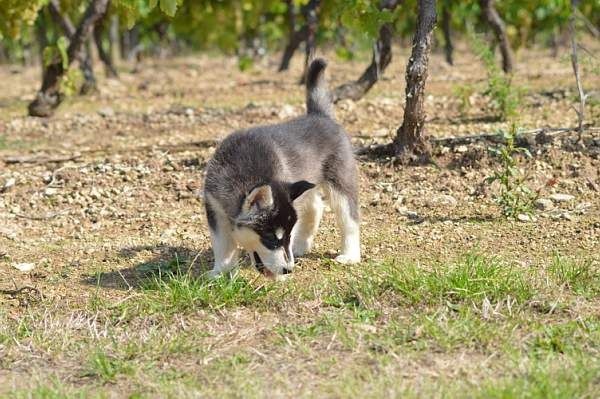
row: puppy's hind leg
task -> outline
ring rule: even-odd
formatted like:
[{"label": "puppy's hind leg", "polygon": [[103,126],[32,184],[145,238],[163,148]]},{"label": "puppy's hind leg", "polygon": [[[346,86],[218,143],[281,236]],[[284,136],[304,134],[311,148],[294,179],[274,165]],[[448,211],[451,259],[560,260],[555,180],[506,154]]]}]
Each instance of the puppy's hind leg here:
[{"label": "puppy's hind leg", "polygon": [[361,260],[360,237],[359,215],[358,208],[358,201],[356,193],[352,191],[347,194],[345,194],[333,188],[329,188],[329,195],[330,205],[336,216],[337,223],[341,233],[342,243],[341,254],[335,258],[336,262],[347,264],[357,263]]},{"label": "puppy's hind leg", "polygon": [[323,202],[320,194],[317,189],[313,189],[305,194],[299,207],[299,216],[298,221],[292,232],[292,241],[293,255],[300,256],[308,252],[312,247],[314,237],[318,229],[323,212]]}]

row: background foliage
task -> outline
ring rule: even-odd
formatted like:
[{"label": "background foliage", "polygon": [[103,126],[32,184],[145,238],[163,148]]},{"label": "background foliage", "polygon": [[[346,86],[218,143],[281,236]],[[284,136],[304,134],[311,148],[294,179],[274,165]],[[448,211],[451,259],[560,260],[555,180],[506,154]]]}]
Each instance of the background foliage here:
[{"label": "background foliage", "polygon": [[[245,47],[260,47],[259,53],[283,48],[289,31],[288,18],[288,7],[293,6],[297,12],[297,27],[304,23],[304,18],[300,10],[308,0],[241,0],[113,0],[109,13],[118,17],[120,32],[136,27],[142,43],[156,43],[156,27],[160,24],[166,26],[166,37],[180,49],[200,50],[215,49],[229,53],[241,53]],[[394,11],[380,10],[378,0],[326,0],[321,2],[319,9],[319,25],[317,40],[319,44],[335,45],[339,49],[338,54],[343,57],[351,58],[356,50],[369,47],[376,36],[380,25],[385,22],[394,22],[398,37],[406,39],[411,38],[416,19],[416,0],[404,0]],[[497,3],[498,10],[507,24],[507,29],[512,45],[516,49],[533,45],[537,43],[546,44],[557,37],[565,29],[570,13],[570,0],[536,0],[524,2],[519,0],[507,0]],[[35,46],[35,21],[45,17],[41,11],[49,0],[0,0],[0,36],[5,57],[12,61],[23,59],[23,50]],[[479,1],[474,0],[462,1],[438,0],[438,7],[448,6],[451,11],[451,26],[455,35],[468,33],[470,29],[485,30],[480,15]],[[600,1],[584,1],[580,6],[581,19],[596,27],[600,26]],[[61,8],[76,22],[89,2],[89,0],[61,0]],[[439,29],[436,34],[441,36]]]}]

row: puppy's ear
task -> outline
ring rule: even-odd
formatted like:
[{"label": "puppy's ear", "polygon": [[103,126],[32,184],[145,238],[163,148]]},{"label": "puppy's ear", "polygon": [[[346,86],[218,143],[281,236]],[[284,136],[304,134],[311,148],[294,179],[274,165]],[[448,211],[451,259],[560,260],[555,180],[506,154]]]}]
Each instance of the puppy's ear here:
[{"label": "puppy's ear", "polygon": [[273,197],[272,190],[270,185],[263,185],[255,188],[247,195],[242,206],[242,214],[247,214],[254,210],[259,210],[268,209],[273,206]]},{"label": "puppy's ear", "polygon": [[288,185],[288,190],[290,197],[291,201],[294,201],[296,199],[306,191],[315,187],[315,184],[313,184],[307,181],[303,180],[293,183]]}]

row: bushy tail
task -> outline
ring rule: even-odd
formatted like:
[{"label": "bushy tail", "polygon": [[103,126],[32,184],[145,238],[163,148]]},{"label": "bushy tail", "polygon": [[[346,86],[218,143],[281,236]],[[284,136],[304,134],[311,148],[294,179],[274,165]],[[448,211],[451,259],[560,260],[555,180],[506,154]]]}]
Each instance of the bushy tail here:
[{"label": "bushy tail", "polygon": [[312,61],[308,69],[306,80],[307,92],[307,113],[334,117],[333,107],[331,97],[326,84],[324,74],[327,64],[325,60],[321,58],[318,58]]}]

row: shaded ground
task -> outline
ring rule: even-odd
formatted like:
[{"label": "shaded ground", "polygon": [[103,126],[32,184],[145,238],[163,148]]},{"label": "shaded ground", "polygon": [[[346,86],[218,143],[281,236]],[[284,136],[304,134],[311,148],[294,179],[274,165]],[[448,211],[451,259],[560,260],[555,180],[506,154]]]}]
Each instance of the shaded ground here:
[{"label": "shaded ground", "polygon": [[[528,183],[545,197],[557,192],[574,198],[535,213],[534,223],[504,219],[492,198],[499,188],[483,183],[498,165],[483,145],[440,149],[433,167],[398,167],[389,160],[360,159],[363,264],[351,267],[336,266],[337,235],[330,214],[326,215],[314,252],[300,261],[291,281],[277,285],[245,269],[237,280],[210,285],[195,278],[209,266],[211,255],[202,203],[198,197],[204,166],[219,139],[235,129],[282,120],[303,113],[304,90],[295,84],[301,69],[299,59],[288,74],[276,74],[274,60],[248,73],[239,73],[233,59],[200,56],[149,62],[135,75],[122,66],[121,79],[100,81],[100,92],[65,104],[54,119],[42,120],[23,117],[25,105],[37,87],[38,69],[0,68],[0,81],[12,82],[0,96],[0,291],[0,395],[26,396],[27,389],[42,398],[45,393],[192,397],[220,392],[232,396],[425,396],[457,395],[465,390],[483,397],[529,391],[534,396],[593,396],[599,387],[600,311],[600,196],[600,137],[591,129],[581,148],[567,138],[533,148],[536,156],[521,165],[529,171]],[[430,134],[437,137],[494,131],[507,125],[491,118],[483,92],[485,72],[474,58],[462,50],[454,67],[445,66],[440,55],[433,56],[426,102]],[[574,84],[569,62],[551,58],[546,51],[521,53],[514,82],[527,88],[519,124],[524,128],[575,126]],[[342,101],[335,110],[357,147],[390,140],[402,118],[405,52],[399,52],[383,80],[361,102]],[[600,126],[600,77],[588,72],[584,83],[590,93],[588,122]],[[333,85],[357,77],[366,62],[342,63],[332,59],[329,70]],[[7,163],[7,158],[73,158],[63,162]],[[457,87],[474,86],[463,111]],[[25,274],[12,266],[29,263],[35,268]],[[14,291],[28,285],[40,291]]]}]

